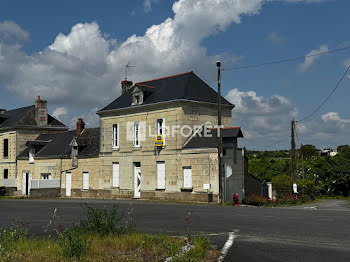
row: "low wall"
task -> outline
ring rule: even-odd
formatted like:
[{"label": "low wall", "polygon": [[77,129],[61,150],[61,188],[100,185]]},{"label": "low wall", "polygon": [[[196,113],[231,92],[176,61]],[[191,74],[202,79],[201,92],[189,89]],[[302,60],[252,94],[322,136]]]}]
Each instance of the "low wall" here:
[{"label": "low wall", "polygon": [[43,179],[39,180],[32,180],[31,183],[31,188],[34,189],[40,189],[55,188],[59,188],[60,186],[60,180],[58,179],[50,179],[44,180],[46,179]]},{"label": "low wall", "polygon": [[[208,198],[208,193],[204,192],[203,193],[181,192],[152,191],[141,191],[141,199],[158,200],[170,201],[193,202],[218,202],[218,195],[210,195]],[[76,189],[71,189],[71,198],[82,198],[105,199],[131,199],[135,196],[133,190],[122,190],[114,189],[96,190],[92,189],[88,190]],[[66,194],[65,189],[61,189],[61,196],[65,197]]]},{"label": "low wall", "polygon": [[29,197],[30,196],[32,198],[54,198],[58,197],[60,192],[60,188],[37,188],[35,189],[31,188]]}]

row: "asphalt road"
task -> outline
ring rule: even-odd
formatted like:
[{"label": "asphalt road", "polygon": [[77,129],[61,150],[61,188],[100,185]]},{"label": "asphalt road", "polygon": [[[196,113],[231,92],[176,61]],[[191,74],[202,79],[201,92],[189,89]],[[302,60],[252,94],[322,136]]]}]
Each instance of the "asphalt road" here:
[{"label": "asphalt road", "polygon": [[350,261],[350,210],[347,206],[347,202],[335,201],[325,201],[312,205],[298,207],[284,208],[223,207],[215,205],[195,205],[171,204],[156,202],[137,201],[93,200],[0,200],[0,225],[8,225],[13,218],[18,221],[29,222],[32,234],[43,234],[43,226],[48,224],[56,207],[58,216],[56,223],[65,226],[77,221],[86,215],[86,209],[84,203],[94,207],[112,207],[115,203],[123,214],[132,209],[132,215],[136,224],[137,230],[153,233],[165,232],[175,235],[186,235],[185,217],[191,215],[191,234],[208,234],[213,244],[217,245],[219,249],[223,248],[231,232],[233,243],[229,248],[224,261],[340,261]]}]

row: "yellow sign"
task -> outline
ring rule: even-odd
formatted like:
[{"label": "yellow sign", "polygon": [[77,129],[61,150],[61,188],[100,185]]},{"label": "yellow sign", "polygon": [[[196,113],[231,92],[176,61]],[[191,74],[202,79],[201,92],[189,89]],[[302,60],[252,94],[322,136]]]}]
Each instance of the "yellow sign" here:
[{"label": "yellow sign", "polygon": [[163,136],[162,135],[158,135],[156,136],[155,137],[155,146],[159,147],[160,145],[162,148],[163,144]]}]

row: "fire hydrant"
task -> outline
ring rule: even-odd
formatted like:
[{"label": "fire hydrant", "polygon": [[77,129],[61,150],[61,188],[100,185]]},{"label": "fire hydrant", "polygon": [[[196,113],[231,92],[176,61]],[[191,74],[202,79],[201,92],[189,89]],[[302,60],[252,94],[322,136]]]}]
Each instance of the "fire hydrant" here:
[{"label": "fire hydrant", "polygon": [[238,206],[239,204],[239,197],[238,193],[234,193],[233,198],[233,202],[235,206]]}]

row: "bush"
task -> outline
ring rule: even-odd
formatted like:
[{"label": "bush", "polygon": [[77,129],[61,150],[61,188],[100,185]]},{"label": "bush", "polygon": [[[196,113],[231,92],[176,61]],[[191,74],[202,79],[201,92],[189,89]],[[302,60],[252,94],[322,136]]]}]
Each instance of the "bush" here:
[{"label": "bush", "polygon": [[4,262],[5,258],[7,261],[11,261],[10,254],[10,253],[14,247],[14,244],[19,240],[27,238],[28,233],[28,229],[26,224],[22,222],[16,223],[15,225],[14,220],[11,225],[7,227],[0,228],[0,257]]},{"label": "bush", "polygon": [[245,204],[257,206],[271,206],[274,204],[273,201],[268,198],[263,196],[256,193],[250,193],[252,194],[248,194],[243,201],[244,205]]},{"label": "bush", "polygon": [[122,221],[123,216],[118,214],[118,207],[114,206],[112,210],[109,210],[105,208],[101,209],[94,208],[87,206],[88,212],[86,220],[81,220],[79,224],[74,227],[78,230],[84,233],[96,233],[101,235],[116,234],[126,233],[132,230],[133,224],[128,220],[131,220],[130,216],[132,215],[128,211],[129,218],[125,221],[125,225],[120,225],[121,219]]},{"label": "bush", "polygon": [[88,239],[86,235],[81,234],[81,233],[77,228],[73,226],[71,229],[68,229],[59,234],[59,238],[58,240],[59,246],[61,249],[63,256],[70,258],[80,258],[88,253],[89,250],[91,245],[91,241]]},{"label": "bush", "polygon": [[274,189],[278,190],[279,191],[291,190],[292,188],[292,181],[291,177],[285,174],[281,175],[279,175],[272,178],[272,182]]}]

